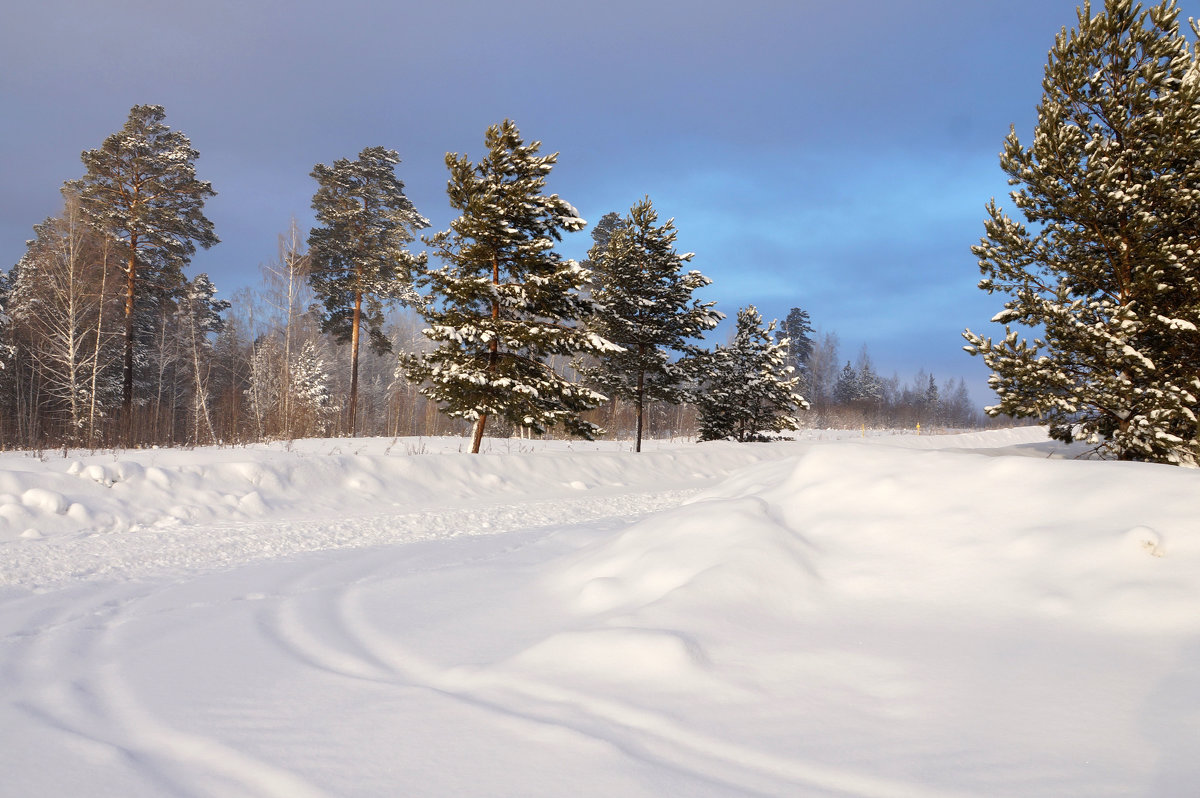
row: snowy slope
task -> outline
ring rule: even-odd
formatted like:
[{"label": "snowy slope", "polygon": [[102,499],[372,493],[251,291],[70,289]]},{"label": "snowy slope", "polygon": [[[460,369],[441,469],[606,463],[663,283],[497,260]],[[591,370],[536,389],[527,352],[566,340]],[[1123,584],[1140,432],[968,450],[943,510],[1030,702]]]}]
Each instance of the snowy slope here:
[{"label": "snowy slope", "polygon": [[0,455],[0,679],[0,795],[407,796],[1011,796],[1195,795],[1200,775],[1200,473],[1160,466],[1068,460],[1037,430],[877,439],[814,431],[807,440],[770,445],[668,444],[638,456],[610,444],[494,443],[488,456],[462,456],[459,441],[305,441],[291,447],[83,454],[47,459]]}]

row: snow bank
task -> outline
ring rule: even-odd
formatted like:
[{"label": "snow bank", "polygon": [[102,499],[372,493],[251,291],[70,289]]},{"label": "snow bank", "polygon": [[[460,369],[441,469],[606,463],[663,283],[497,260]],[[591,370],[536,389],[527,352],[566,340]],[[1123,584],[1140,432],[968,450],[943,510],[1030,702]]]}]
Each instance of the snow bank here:
[{"label": "snow bank", "polygon": [[491,534],[557,522],[573,513],[576,520],[649,511],[680,501],[673,491],[693,491],[749,463],[786,456],[789,450],[777,447],[654,442],[640,456],[629,452],[629,444],[552,441],[489,441],[486,455],[469,456],[459,438],[310,440],[287,444],[187,450],[138,450],[44,458],[18,453],[0,453],[0,583],[43,588],[79,578],[132,578],[167,571],[201,571],[300,552],[439,538],[455,534]]},{"label": "snow bank", "polygon": [[186,450],[133,450],[101,454],[73,453],[41,459],[22,453],[0,453],[0,542],[24,536],[41,538],[82,533],[110,534],[135,529],[265,518],[301,518],[330,513],[363,514],[397,508],[421,508],[488,498],[544,497],[586,490],[627,487],[649,479],[687,481],[695,475],[711,478],[758,457],[732,454],[727,447],[699,447],[651,452],[639,460],[623,456],[616,445],[593,444],[583,452],[564,442],[515,443],[474,459],[459,454],[461,440],[370,439],[339,441],[303,441],[296,444]]},{"label": "snow bank", "polygon": [[[338,439],[221,448],[129,450],[103,453],[70,452],[39,457],[26,453],[0,453],[0,544],[104,536],[116,545],[137,547],[136,539],[178,529],[261,520],[281,521],[342,516],[347,518],[421,512],[442,507],[607,495],[640,489],[692,488],[751,463],[788,456],[812,441],[854,437],[857,433],[841,431],[805,431],[806,441],[753,446],[650,441],[641,456],[631,456],[629,443],[501,440],[487,440],[484,457],[466,457],[463,439]],[[874,440],[892,442],[935,440],[891,436]]]}]

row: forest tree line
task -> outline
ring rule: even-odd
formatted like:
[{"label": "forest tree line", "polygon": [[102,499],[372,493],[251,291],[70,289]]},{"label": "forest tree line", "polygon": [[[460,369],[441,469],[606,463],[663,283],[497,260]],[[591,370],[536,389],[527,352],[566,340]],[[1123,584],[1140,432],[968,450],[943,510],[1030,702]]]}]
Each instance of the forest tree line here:
[{"label": "forest tree line", "polygon": [[691,294],[711,281],[685,266],[693,255],[676,251],[674,221],[660,222],[648,197],[624,214],[610,213],[592,228],[593,246],[583,264],[559,258],[552,248],[561,235],[585,224],[565,201],[542,190],[553,161],[507,122],[488,129],[488,155],[478,163],[450,153],[450,203],[463,214],[446,231],[422,238],[439,262],[410,246],[429,223],[411,206],[395,173],[398,155],[379,146],[314,169],[317,226],[305,234],[292,221],[256,287],[242,288],[225,301],[206,274],[184,274],[195,249],[218,243],[202,203],[216,192],[193,172],[196,154],[185,136],[168,128],[159,106],[135,106],[124,129],[83,155],[86,176],[63,185],[63,212],[38,224],[21,260],[0,281],[0,447],[191,445],[338,435],[408,436],[476,433],[494,436],[562,432],[579,435],[733,437],[744,440],[805,426],[969,427],[982,422],[961,380],[940,382],[922,371],[910,383],[876,374],[865,346],[853,362],[841,358],[836,334],[815,332],[806,311],[795,307],[779,328],[751,307],[742,309],[728,341],[705,349],[702,338],[724,316]]}]

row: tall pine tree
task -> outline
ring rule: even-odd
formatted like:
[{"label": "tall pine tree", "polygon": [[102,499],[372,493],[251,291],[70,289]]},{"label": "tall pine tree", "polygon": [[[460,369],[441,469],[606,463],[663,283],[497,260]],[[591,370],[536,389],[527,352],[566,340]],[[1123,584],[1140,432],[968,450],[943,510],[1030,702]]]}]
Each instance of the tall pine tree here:
[{"label": "tall pine tree", "polygon": [[364,322],[372,350],[381,355],[392,348],[382,330],[384,300],[417,301],[411,276],[425,263],[425,254],[415,255],[406,250],[416,231],[430,226],[404,194],[404,184],[396,177],[395,168],[400,161],[397,153],[379,146],[363,149],[356,160],[339,159],[331,166],[316,164],[311,176],[319,183],[311,203],[319,225],[309,233],[309,281],[317,297],[325,304],[322,331],[333,334],[337,342],[351,344],[351,383],[347,432],[352,436],[356,433],[360,338]]},{"label": "tall pine tree", "polygon": [[764,433],[798,429],[801,423],[794,413],[808,407],[808,402],[794,390],[798,382],[792,367],[786,363],[786,339],[778,341],[774,339],[775,321],[764,327],[761,313],[752,305],[738,312],[735,334],[727,347],[718,346],[705,358],[701,386],[697,399],[699,410],[700,440],[716,440],[731,437],[743,442],[762,438]]},{"label": "tall pine tree", "polygon": [[125,437],[128,443],[132,432],[135,353],[140,344],[137,318],[180,289],[184,281],[182,271],[198,246],[208,248],[219,242],[211,222],[203,213],[204,200],[215,195],[210,183],[196,179],[194,163],[198,155],[187,136],[164,125],[165,110],[159,105],[134,105],[122,130],[106,138],[100,148],[81,153],[87,172],[82,179],[69,182],[66,189],[78,195],[83,210],[97,228],[123,244],[125,283],[122,412]]},{"label": "tall pine tree", "polygon": [[438,346],[425,356],[402,355],[402,364],[410,379],[425,383],[421,392],[440,403],[445,414],[475,422],[471,452],[478,453],[488,418],[494,415],[540,434],[549,425],[562,424],[570,433],[589,438],[598,430],[579,416],[604,400],[603,396],[556,373],[547,362],[549,357],[602,353],[614,345],[585,330],[579,323],[592,312],[593,304],[579,293],[588,280],[588,271],[573,260],[564,260],[552,249],[563,233],[581,230],[586,225],[571,205],[556,195],[544,195],[546,178],[557,160],[557,154],[539,156],[540,142],[525,143],[513,121],[489,127],[485,138],[488,154],[477,164],[458,154],[447,154],[449,203],[462,214],[445,230],[426,240],[444,261],[443,267],[426,271],[421,280],[433,292],[425,307],[426,336]]},{"label": "tall pine tree", "polygon": [[723,315],[712,309],[713,303],[703,303],[691,296],[694,291],[712,282],[697,270],[683,272],[683,265],[693,257],[693,253],[678,253],[674,247],[677,234],[672,220],[657,226],[657,213],[648,197],[631,208],[628,218],[611,226],[603,240],[590,250],[588,258],[593,268],[593,297],[599,311],[588,320],[588,328],[600,337],[620,345],[624,351],[609,351],[593,366],[581,369],[585,379],[601,390],[633,403],[636,409],[636,451],[641,451],[645,402],[657,399],[676,404],[683,401],[687,370],[671,358],[694,356],[697,350],[691,341],[717,326]]},{"label": "tall pine tree", "polygon": [[[1005,216],[994,200],[989,204],[984,237],[974,249],[983,277],[980,288],[1009,296],[993,321],[1006,325],[1006,336],[998,342],[966,330],[967,351],[981,356],[994,373],[989,382],[1001,400],[988,413],[1040,417],[1049,423],[1051,436],[1062,441],[1087,440],[1122,459],[1139,459],[1195,466],[1200,463],[1200,208],[1200,65],[1179,24],[1174,0],[1144,10],[1129,0],[1110,0],[1102,13],[1093,15],[1089,1],[1078,12],[1078,30],[1060,32],[1050,53],[1032,146],[1024,147],[1013,130],[1007,138],[1000,164],[1017,190],[1011,196],[1031,227]],[[1008,326],[1014,324],[1042,330],[1031,345]]]}]

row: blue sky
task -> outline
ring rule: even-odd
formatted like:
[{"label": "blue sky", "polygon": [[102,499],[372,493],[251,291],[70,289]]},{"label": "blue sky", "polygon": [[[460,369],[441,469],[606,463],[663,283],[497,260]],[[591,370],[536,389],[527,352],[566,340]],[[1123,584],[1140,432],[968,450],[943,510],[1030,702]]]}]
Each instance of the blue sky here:
[{"label": "blue sky", "polygon": [[[295,216],[306,230],[311,221],[312,167],[380,144],[401,153],[399,174],[418,209],[441,230],[452,217],[445,196],[447,150],[480,156],[485,127],[508,117],[560,158],[550,186],[592,222],[649,194],[663,217],[675,217],[681,248],[697,253],[693,265],[715,281],[704,295],[729,316],[753,302],[771,319],[803,306],[820,330],[838,332],[846,360],[866,344],[879,371],[908,378],[921,367],[943,377],[965,377],[980,404],[990,401],[984,366],[961,352],[963,327],[985,330],[1000,301],[974,288],[979,275],[969,248],[981,236],[985,202],[1009,192],[996,158],[1011,123],[1029,141],[1047,52],[1060,28],[1076,24],[1076,0],[861,0],[857,2],[624,0],[595,3],[549,0],[327,3],[310,0],[93,0],[42,0],[6,9],[0,47],[0,270],[17,262],[33,225],[58,211],[60,184],[83,174],[79,154],[121,127],[134,103],[162,104],[170,126],[187,133],[200,154],[196,171],[219,192],[206,208],[223,243],[196,256],[189,274],[208,271],[224,297],[259,280],[259,264],[275,258],[277,237]],[[562,253],[581,258],[591,240],[586,231],[564,240]]]}]

